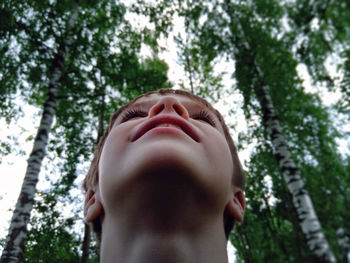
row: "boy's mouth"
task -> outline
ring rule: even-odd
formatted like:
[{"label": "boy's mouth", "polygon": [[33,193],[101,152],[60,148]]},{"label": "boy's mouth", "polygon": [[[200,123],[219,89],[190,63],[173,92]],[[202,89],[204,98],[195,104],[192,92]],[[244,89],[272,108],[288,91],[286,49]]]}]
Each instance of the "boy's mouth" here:
[{"label": "boy's mouth", "polygon": [[131,142],[135,141],[141,137],[146,133],[154,128],[159,127],[171,127],[176,128],[181,130],[198,143],[200,141],[198,136],[193,127],[185,120],[179,117],[177,117],[173,115],[158,115],[160,116],[153,117],[148,120],[139,127],[136,131],[136,132],[131,135],[130,140]]},{"label": "boy's mouth", "polygon": [[177,125],[166,123],[161,123],[152,128],[161,127],[172,127],[176,128],[181,129],[181,127]]}]

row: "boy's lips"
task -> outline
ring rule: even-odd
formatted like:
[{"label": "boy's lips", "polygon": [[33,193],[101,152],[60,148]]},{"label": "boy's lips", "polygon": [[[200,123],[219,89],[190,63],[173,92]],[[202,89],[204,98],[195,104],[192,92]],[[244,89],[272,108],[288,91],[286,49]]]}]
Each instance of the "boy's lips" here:
[{"label": "boy's lips", "polygon": [[153,117],[148,120],[139,127],[136,131],[136,132],[131,135],[130,140],[132,143],[141,137],[146,133],[154,128],[164,126],[162,127],[166,127],[161,124],[170,124],[169,127],[171,127],[180,129],[198,143],[200,141],[198,136],[194,129],[187,121],[180,117],[178,117],[171,115],[158,115],[160,116]]}]

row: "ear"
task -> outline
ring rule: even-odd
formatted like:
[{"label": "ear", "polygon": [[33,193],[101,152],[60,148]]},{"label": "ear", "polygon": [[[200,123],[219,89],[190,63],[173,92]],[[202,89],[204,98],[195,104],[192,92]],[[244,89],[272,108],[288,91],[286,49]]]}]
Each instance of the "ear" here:
[{"label": "ear", "polygon": [[240,188],[234,187],[235,188],[234,190],[232,199],[228,201],[226,208],[230,215],[237,221],[242,222],[244,217],[245,205],[245,199],[243,191]]},{"label": "ear", "polygon": [[84,218],[87,223],[93,222],[96,219],[104,214],[104,210],[99,196],[99,191],[96,192],[92,190],[89,190],[86,194],[85,198],[84,207]]}]

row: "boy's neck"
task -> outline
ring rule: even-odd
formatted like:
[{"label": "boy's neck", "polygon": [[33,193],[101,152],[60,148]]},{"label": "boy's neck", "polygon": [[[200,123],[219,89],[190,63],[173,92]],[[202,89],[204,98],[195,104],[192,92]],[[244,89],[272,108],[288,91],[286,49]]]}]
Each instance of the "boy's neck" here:
[{"label": "boy's neck", "polygon": [[133,183],[131,188],[126,187],[127,193],[127,198],[122,198],[123,194],[115,199],[115,208],[111,207],[103,221],[101,251],[101,263],[110,263],[114,262],[121,263],[161,263],[165,262],[170,263],[213,263],[227,263],[226,240],[223,227],[223,215],[219,213],[217,209],[212,209],[213,205],[208,202],[205,197],[198,192],[193,184],[186,180],[178,180],[179,176],[175,181],[168,180],[167,184],[158,178],[156,183],[150,178],[138,184]]},{"label": "boy's neck", "polygon": [[217,230],[209,231],[205,231],[199,235],[194,236],[188,233],[169,233],[143,232],[139,231],[136,233],[132,231],[126,236],[127,231],[120,230],[117,227],[108,233],[104,232],[101,249],[101,263],[117,263],[121,262],[126,263],[197,263],[227,263],[226,240],[217,234]]}]

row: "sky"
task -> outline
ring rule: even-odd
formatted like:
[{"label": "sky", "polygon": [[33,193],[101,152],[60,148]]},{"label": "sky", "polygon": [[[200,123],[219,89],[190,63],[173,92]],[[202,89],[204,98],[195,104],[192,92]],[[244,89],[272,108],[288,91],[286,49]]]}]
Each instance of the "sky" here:
[{"label": "sky", "polygon": [[[2,157],[0,165],[0,215],[0,238],[4,238],[6,234],[15,204],[19,194],[26,168],[26,162],[33,145],[33,140],[27,140],[34,136],[40,120],[40,110],[30,105],[22,105],[26,115],[7,126],[4,120],[0,118],[0,138],[3,139],[13,135],[18,136],[17,141],[13,147],[14,151],[6,157]],[[228,124],[233,124],[236,128],[232,133],[234,141],[237,141],[238,133],[247,129],[246,122],[243,112],[239,107],[242,105],[242,95],[235,93],[219,101],[214,105],[219,111],[223,113],[225,119]],[[182,80],[185,73],[182,71],[181,67],[176,64],[176,54],[172,54],[176,48],[169,45],[169,54],[164,53],[164,58],[170,66],[168,77],[172,82],[177,83]],[[46,170],[42,169],[39,180],[38,189],[44,190],[50,186],[45,179]],[[239,153],[240,158],[243,163],[249,159],[249,153],[255,145],[251,145]],[[325,104],[331,104],[338,99],[339,94],[331,95],[326,93],[322,95]],[[345,140],[338,143],[341,151],[349,153],[349,141]],[[234,249],[230,243],[228,249],[230,263],[234,262]],[[230,116],[226,113],[231,109],[233,104],[236,105],[237,109],[235,116]],[[217,70],[228,71],[229,64],[221,63]],[[301,73],[306,86],[310,85],[307,74]],[[233,83],[227,75],[226,83]],[[144,49],[143,53],[146,57],[148,51]],[[44,163],[50,162],[45,158]],[[24,102],[18,100],[19,105]],[[81,175],[79,181],[85,176]],[[346,129],[350,131],[349,125]],[[79,196],[80,189],[77,192]],[[266,182],[269,183],[268,177]],[[303,72],[301,66],[300,71]]]},{"label": "sky", "polygon": [[[0,178],[1,182],[0,187],[0,239],[5,237],[14,206],[19,194],[26,167],[26,162],[33,144],[33,140],[27,139],[34,136],[40,120],[40,111],[33,106],[23,105],[25,116],[8,126],[3,119],[0,119],[0,137],[2,141],[9,136],[17,136],[17,141],[14,147],[14,152],[5,157],[0,157]],[[246,130],[246,122],[243,112],[240,108],[243,100],[241,94],[234,93],[214,105],[220,112],[222,112],[227,123],[234,125],[236,128],[232,133],[234,141],[237,141],[238,132]],[[167,47],[166,51],[159,56],[169,64],[169,70],[168,77],[173,83],[177,84],[186,77],[182,67],[177,64],[177,48],[175,42],[171,39],[179,33],[184,35],[183,22],[180,18],[179,20],[174,22],[177,26],[169,38],[160,40],[160,45]],[[311,89],[310,79],[303,65],[299,65],[298,71],[303,80],[307,92],[316,92],[315,89]],[[328,93],[323,88],[321,96],[325,105],[330,105],[338,99],[341,94]],[[221,61],[216,68],[217,71],[227,71],[232,70],[232,62]],[[350,144],[348,140],[345,139],[338,142],[341,152],[349,154]],[[251,145],[239,153],[242,162],[249,159],[249,153],[255,145]],[[40,189],[44,189],[49,186],[45,181],[45,171],[41,171],[38,187]],[[223,79],[229,89],[233,83],[228,73]],[[142,48],[142,56],[146,57],[151,55],[151,51],[144,45]],[[236,105],[237,110],[234,116],[230,116],[226,114],[232,107],[232,105]],[[233,247],[230,245],[228,249],[230,257],[230,262],[234,262],[233,253]],[[329,60],[329,69],[333,74],[337,74],[335,69],[331,69],[336,62]],[[350,124],[343,128],[350,133]],[[134,19],[130,14],[129,19]],[[140,25],[145,23],[141,20]],[[23,103],[18,99],[19,104]]]},{"label": "sky", "polygon": [[[26,112],[26,115],[7,126],[4,120],[0,118],[0,138],[5,138],[12,135],[19,135],[16,144],[15,143],[13,153],[1,159],[0,168],[0,215],[0,238],[5,238],[14,207],[20,192],[23,179],[25,174],[27,162],[26,161],[29,155],[33,145],[33,140],[29,140],[27,139],[34,136],[40,120],[38,112],[40,112],[37,108],[27,105],[23,105],[24,112]],[[39,178],[39,182],[37,188],[41,190],[47,189],[50,185],[46,182],[45,175],[49,172],[42,169]],[[214,106],[222,112],[227,112],[230,107],[230,103],[227,101],[222,101]],[[229,263],[234,263],[234,249],[230,242],[228,242],[228,247]],[[237,123],[235,122],[246,123],[242,111],[240,116],[236,115],[237,119],[230,118],[230,123]],[[249,155],[249,148],[245,152],[240,152],[240,158],[246,160]],[[241,100],[241,96],[237,94],[227,98],[232,101],[236,100],[237,101]],[[169,76],[169,78],[176,81],[174,76]],[[43,163],[47,163],[50,161],[45,158]],[[226,114],[224,114],[226,119],[230,117]],[[85,175],[80,175],[81,180]],[[239,129],[245,129],[244,125]],[[77,194],[82,193],[79,189]],[[0,253],[2,251],[0,247]]]},{"label": "sky", "polygon": [[[19,195],[26,168],[27,162],[26,161],[31,151],[33,144],[33,140],[28,139],[34,137],[40,121],[40,110],[32,106],[24,104],[19,98],[17,102],[22,108],[26,115],[12,123],[8,126],[4,120],[0,118],[0,139],[8,138],[8,136],[16,136],[16,141],[12,153],[0,159],[0,179],[2,183],[0,185],[0,215],[0,238],[5,238],[15,204]],[[165,60],[169,65],[169,70],[168,74],[169,80],[175,84],[175,88],[179,88],[179,83],[186,78],[183,68],[177,64],[177,48],[175,42],[171,39],[179,33],[184,33],[180,25],[183,24],[183,21],[176,21],[175,31],[171,34],[168,39],[162,39],[159,44],[168,49],[160,54],[160,58]],[[243,99],[241,95],[237,93],[229,96],[214,105],[220,112],[222,112],[227,123],[233,124],[237,128],[232,135],[235,141],[237,141],[238,132],[246,129],[246,123],[243,111],[239,109]],[[42,168],[39,177],[38,189],[43,190],[50,186],[46,181],[45,177],[46,171]],[[219,72],[225,71],[232,67],[232,64],[222,61],[216,69]],[[234,249],[230,243],[228,245],[229,263],[234,262]],[[142,45],[141,56],[145,58],[152,55],[150,49]],[[232,104],[237,105],[237,115],[230,117],[227,113],[232,108]],[[248,159],[250,149],[246,149],[245,151],[240,153],[240,157],[243,161]],[[230,78],[229,73],[225,77],[225,82],[229,87],[233,82]],[[47,158],[44,158],[44,164],[48,162]],[[81,175],[79,181],[85,176]],[[129,19],[134,19],[130,16]]]}]

